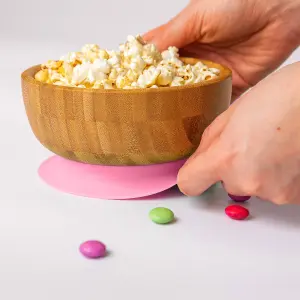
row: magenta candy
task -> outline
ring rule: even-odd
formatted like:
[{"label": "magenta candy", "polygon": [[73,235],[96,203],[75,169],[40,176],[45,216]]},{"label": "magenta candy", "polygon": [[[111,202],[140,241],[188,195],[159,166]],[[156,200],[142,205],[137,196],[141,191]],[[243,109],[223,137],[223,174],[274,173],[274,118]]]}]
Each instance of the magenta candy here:
[{"label": "magenta candy", "polygon": [[227,195],[234,201],[239,202],[244,202],[250,199],[252,197],[250,196],[238,196],[230,194]]},{"label": "magenta candy", "polygon": [[246,219],[249,215],[249,211],[245,207],[238,205],[229,205],[231,206],[226,207],[225,211],[226,215],[230,217],[231,219],[238,220],[242,220]]},{"label": "magenta candy", "polygon": [[86,257],[89,258],[97,258],[104,257],[106,253],[106,246],[102,243],[100,241],[92,240],[91,241],[87,241],[81,244],[79,249],[82,254]]}]

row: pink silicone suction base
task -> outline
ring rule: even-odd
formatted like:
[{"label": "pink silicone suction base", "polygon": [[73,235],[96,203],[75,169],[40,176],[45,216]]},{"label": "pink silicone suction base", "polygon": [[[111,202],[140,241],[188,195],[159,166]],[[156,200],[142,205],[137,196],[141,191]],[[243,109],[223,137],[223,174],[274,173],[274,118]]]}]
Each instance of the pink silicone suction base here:
[{"label": "pink silicone suction base", "polygon": [[176,180],[178,171],[184,164],[185,160],[161,164],[145,166],[107,166],[84,164],[64,159],[58,156],[54,156],[43,162],[39,169],[39,175],[43,181],[54,188],[63,192],[86,197],[105,199],[131,199],[144,197],[164,191],[176,185]]}]

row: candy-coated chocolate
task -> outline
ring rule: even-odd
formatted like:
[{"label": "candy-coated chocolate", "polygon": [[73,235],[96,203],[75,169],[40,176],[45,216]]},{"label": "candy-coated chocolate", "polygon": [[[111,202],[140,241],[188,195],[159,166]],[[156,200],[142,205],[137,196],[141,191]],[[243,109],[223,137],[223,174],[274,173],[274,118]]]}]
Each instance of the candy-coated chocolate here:
[{"label": "candy-coated chocolate", "polygon": [[89,258],[97,258],[104,257],[106,253],[106,246],[102,243],[100,241],[92,240],[91,241],[87,241],[81,244],[79,249],[82,254],[86,257]]},{"label": "candy-coated chocolate", "polygon": [[226,207],[225,211],[226,215],[230,217],[231,219],[238,220],[242,220],[246,219],[249,215],[249,211],[245,207],[238,205],[229,205],[231,206]]},{"label": "candy-coated chocolate", "polygon": [[250,199],[252,197],[250,196],[240,196],[229,194],[228,195],[233,201],[240,202],[244,202]]},{"label": "candy-coated chocolate", "polygon": [[152,209],[149,214],[150,219],[154,222],[158,224],[166,224],[172,222],[174,219],[174,214],[170,209],[162,207],[159,207]]}]

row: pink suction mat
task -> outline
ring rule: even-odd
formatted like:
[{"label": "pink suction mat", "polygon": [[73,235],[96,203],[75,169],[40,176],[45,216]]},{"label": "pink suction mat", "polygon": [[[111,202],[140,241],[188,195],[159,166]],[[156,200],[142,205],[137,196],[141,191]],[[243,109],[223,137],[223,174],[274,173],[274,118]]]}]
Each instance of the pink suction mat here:
[{"label": "pink suction mat", "polygon": [[43,181],[54,188],[63,192],[92,198],[109,199],[131,199],[144,197],[164,191],[176,185],[177,174],[179,170],[184,164],[185,160],[161,164],[145,166],[105,166],[85,164],[64,159],[58,156],[54,156],[43,162],[39,169],[39,175]]}]

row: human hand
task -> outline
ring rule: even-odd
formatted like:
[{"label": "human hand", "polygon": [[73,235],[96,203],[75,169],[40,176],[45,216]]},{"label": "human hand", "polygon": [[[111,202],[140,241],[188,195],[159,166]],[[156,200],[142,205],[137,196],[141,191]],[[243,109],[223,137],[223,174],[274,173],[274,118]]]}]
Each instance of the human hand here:
[{"label": "human hand", "polygon": [[300,62],[283,68],[260,82],[251,90],[240,98],[226,111],[218,117],[205,131],[198,149],[178,173],[178,186],[187,195],[199,195],[216,182],[222,181],[227,192],[234,195],[250,195],[271,201],[278,204],[293,203],[300,203],[300,88],[299,84],[300,72]]},{"label": "human hand", "polygon": [[233,98],[235,98],[254,85],[278,67],[297,47],[300,43],[300,24],[299,20],[300,6],[300,0],[213,0],[191,0],[188,6],[171,21],[145,34],[144,39],[157,45],[158,49],[163,50],[169,46],[175,46],[181,49],[181,55],[200,58],[214,61],[226,65],[233,70]]}]

